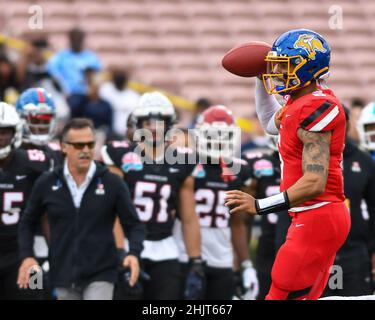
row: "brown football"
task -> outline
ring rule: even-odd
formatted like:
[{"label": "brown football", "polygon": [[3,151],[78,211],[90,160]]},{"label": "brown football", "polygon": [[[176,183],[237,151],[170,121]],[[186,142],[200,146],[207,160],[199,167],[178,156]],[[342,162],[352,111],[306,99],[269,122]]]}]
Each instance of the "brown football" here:
[{"label": "brown football", "polygon": [[265,61],[266,54],[271,50],[271,45],[264,42],[258,41],[252,41],[235,47],[226,53],[222,60],[222,64],[225,69],[230,72],[236,75],[244,77],[254,77],[266,72],[267,65]]}]

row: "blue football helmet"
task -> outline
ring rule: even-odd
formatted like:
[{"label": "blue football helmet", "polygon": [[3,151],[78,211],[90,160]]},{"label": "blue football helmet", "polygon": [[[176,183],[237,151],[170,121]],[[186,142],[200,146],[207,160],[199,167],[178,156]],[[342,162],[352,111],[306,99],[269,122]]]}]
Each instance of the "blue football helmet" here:
[{"label": "blue football helmet", "polygon": [[266,57],[268,71],[263,76],[263,82],[266,89],[269,94],[276,94],[285,95],[308,85],[314,80],[318,80],[328,76],[329,72],[330,54],[330,48],[326,40],[319,34],[313,31],[306,29],[297,29],[286,32],[276,39],[271,50]]},{"label": "blue football helmet", "polygon": [[55,122],[56,110],[52,96],[52,95],[43,88],[29,88],[21,94],[17,102],[16,107],[17,110],[24,122],[24,130],[23,135],[24,141],[40,146],[45,145],[52,139],[55,128]]}]

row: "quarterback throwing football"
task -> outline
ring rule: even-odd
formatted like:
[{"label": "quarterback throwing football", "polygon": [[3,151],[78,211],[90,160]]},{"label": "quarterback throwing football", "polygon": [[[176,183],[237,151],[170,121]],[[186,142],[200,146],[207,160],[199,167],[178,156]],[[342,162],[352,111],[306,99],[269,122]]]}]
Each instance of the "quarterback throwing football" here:
[{"label": "quarterback throwing football", "polygon": [[[318,299],[325,288],[336,253],[347,237],[350,227],[350,217],[344,202],[342,167],[342,155],[345,139],[345,114],[342,106],[332,91],[323,87],[323,81],[329,74],[330,48],[326,40],[319,34],[311,30],[300,29],[289,31],[281,35],[274,43],[266,58],[269,69],[262,77],[263,82],[256,78],[256,109],[260,122],[267,133],[279,136],[278,145],[281,163],[281,193],[264,199],[255,199],[248,194],[238,191],[227,191],[226,204],[230,209],[231,214],[245,212],[252,215],[273,213],[288,209],[293,220],[288,232],[286,242],[279,250],[272,269],[272,284],[266,299],[271,300],[302,299]],[[282,108],[273,94],[285,96],[285,104]]]}]

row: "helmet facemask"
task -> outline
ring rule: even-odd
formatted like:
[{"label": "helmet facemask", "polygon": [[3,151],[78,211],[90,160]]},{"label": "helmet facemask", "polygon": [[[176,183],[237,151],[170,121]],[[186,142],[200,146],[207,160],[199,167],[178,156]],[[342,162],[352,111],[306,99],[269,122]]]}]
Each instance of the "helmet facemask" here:
[{"label": "helmet facemask", "polygon": [[363,125],[363,132],[362,134],[363,136],[361,140],[363,145],[366,149],[371,151],[375,151],[375,123],[367,123]]},{"label": "helmet facemask", "polygon": [[23,116],[24,122],[24,136],[25,140],[35,145],[40,146],[46,145],[52,139],[55,132],[55,122],[54,115],[50,113],[38,114],[29,113]]},{"label": "helmet facemask", "polygon": [[219,163],[218,159],[224,159],[233,158],[238,150],[238,142],[240,138],[239,133],[239,128],[225,124],[207,124],[205,123],[196,128],[196,132],[198,140],[198,150],[199,154],[211,159],[218,163]]},{"label": "helmet facemask", "polygon": [[298,71],[306,64],[307,60],[300,56],[301,55],[288,57],[289,56],[277,56],[276,52],[270,51],[265,60],[267,63],[267,73],[263,74],[263,80],[264,86],[268,94],[277,94],[284,95],[288,94],[292,91],[307,86],[311,81],[304,82],[300,79],[298,75]]},{"label": "helmet facemask", "polygon": [[157,147],[165,143],[166,140],[168,140],[168,134],[169,130],[173,127],[174,122],[172,118],[168,116],[164,116],[160,114],[152,114],[148,116],[137,117],[133,117],[133,125],[136,129],[134,132],[133,138],[135,141],[142,142],[153,147]]},{"label": "helmet facemask", "polygon": [[22,140],[22,125],[21,123],[13,127],[6,126],[1,128],[8,128],[13,130],[13,136],[9,144],[1,148],[0,149],[0,160],[5,159],[11,152],[13,150],[21,146]]}]

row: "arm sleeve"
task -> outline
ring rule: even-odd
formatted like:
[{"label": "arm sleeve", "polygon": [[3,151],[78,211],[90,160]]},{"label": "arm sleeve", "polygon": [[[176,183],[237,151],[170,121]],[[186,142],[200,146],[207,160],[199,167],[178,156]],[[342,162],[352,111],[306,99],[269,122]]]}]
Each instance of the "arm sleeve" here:
[{"label": "arm sleeve", "polygon": [[367,205],[369,216],[369,221],[370,239],[369,248],[371,252],[371,253],[375,253],[375,196],[374,198],[375,192],[375,162],[373,162],[372,169],[372,173],[370,176],[369,182],[366,188],[364,196]]},{"label": "arm sleeve", "polygon": [[131,200],[130,194],[127,186],[122,179],[114,175],[113,179],[115,179],[117,187],[113,190],[117,190],[117,195],[116,204],[115,208],[120,220],[122,227],[127,238],[129,242],[129,254],[139,256],[143,248],[143,242],[145,238],[146,234],[146,230],[145,226],[139,219],[138,215],[134,206]]},{"label": "arm sleeve", "polygon": [[266,91],[262,82],[260,79],[256,78],[255,89],[255,106],[257,115],[264,130],[269,134],[274,135],[278,135],[278,129],[275,124],[275,115],[277,111],[281,108],[281,106],[276,99],[274,95],[269,95]]},{"label": "arm sleeve", "polygon": [[40,225],[41,217],[45,210],[43,206],[42,199],[44,193],[43,186],[46,180],[43,175],[36,181],[31,194],[27,202],[25,210],[23,212],[18,228],[18,235],[19,249],[21,261],[27,257],[30,257],[34,256],[33,246],[34,244],[34,236],[36,232],[36,228]]}]

